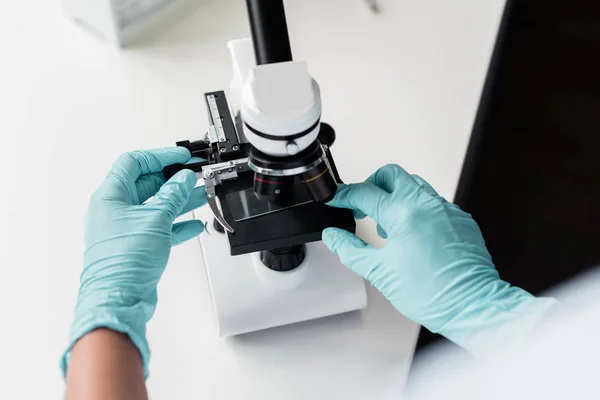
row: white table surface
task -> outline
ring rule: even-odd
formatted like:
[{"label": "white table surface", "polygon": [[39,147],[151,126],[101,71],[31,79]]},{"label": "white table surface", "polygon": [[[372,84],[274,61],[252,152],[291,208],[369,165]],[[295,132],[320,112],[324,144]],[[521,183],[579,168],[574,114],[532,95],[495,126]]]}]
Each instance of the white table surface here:
[{"label": "white table surface", "polygon": [[[248,35],[243,0],[198,0],[198,8],[179,24],[143,46],[121,52],[90,35],[67,20],[57,0],[0,2],[0,166],[2,170],[0,264],[0,399],[60,399],[64,389],[58,366],[71,322],[81,266],[83,220],[88,198],[116,157],[127,150],[158,147],[199,136],[206,128],[207,118],[202,93],[229,87],[230,71],[226,40]],[[295,59],[304,59],[323,90],[324,120],[334,125],[339,137],[332,151],[345,181],[361,181],[382,164],[395,162],[429,180],[444,196],[453,197],[504,2],[503,0],[380,0],[384,13],[374,17],[360,0],[289,0],[287,10]],[[369,289],[369,306],[365,311],[227,339],[217,338],[199,242],[193,241],[175,249],[159,289],[159,306],[147,332],[153,353],[149,386],[152,399],[241,399],[372,398],[387,379],[402,381],[416,337],[416,326],[400,316],[375,290]],[[360,224],[361,235],[376,241],[372,223]]]}]

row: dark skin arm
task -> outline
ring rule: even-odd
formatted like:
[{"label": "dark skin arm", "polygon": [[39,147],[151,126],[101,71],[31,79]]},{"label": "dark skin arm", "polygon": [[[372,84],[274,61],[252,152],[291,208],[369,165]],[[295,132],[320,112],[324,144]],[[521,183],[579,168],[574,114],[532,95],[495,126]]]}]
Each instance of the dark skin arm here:
[{"label": "dark skin arm", "polygon": [[74,345],[67,375],[66,400],[148,400],[145,384],[143,365],[139,352],[127,335],[106,329],[97,329],[84,336]]}]

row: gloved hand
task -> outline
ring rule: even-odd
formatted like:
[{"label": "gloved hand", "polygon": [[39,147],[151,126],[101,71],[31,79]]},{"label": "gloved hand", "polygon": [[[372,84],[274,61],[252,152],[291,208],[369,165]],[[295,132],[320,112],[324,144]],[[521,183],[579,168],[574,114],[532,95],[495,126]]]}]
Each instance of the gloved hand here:
[{"label": "gloved hand", "polygon": [[492,347],[501,346],[526,336],[556,300],[537,297],[500,279],[476,222],[469,215],[439,196],[431,186],[418,176],[412,176],[397,165],[387,165],[380,169],[364,183],[342,186],[329,206],[353,209],[357,218],[372,217],[378,224],[378,233],[389,240],[382,249],[373,248],[354,235],[344,230],[333,228],[326,229],[323,234],[324,243],[341,258],[342,263],[366,279],[376,288],[404,315],[435,333],[439,333],[473,353],[487,352]]},{"label": "gloved hand", "polygon": [[108,328],[128,335],[140,352],[147,377],[148,373],[149,348],[146,338],[146,324],[154,313],[157,302],[157,286],[169,258],[171,247],[199,235],[204,229],[203,222],[195,220],[173,224],[176,217],[207,203],[204,187],[195,188],[196,176],[191,170],[183,170],[166,182],[161,172],[165,166],[178,163],[185,163],[191,158],[188,149],[177,147],[127,153],[120,157],[112,167],[105,180],[92,197],[86,219],[84,263],[74,321],[70,334],[70,343],[61,362],[63,373],[66,373],[72,347],[78,339],[96,328]]}]

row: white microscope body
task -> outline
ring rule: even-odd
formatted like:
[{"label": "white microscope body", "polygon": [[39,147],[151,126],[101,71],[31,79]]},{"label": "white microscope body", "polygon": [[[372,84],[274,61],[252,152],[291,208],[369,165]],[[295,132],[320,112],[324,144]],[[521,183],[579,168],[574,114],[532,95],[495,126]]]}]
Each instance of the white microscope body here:
[{"label": "white microscope body", "polygon": [[[207,231],[200,237],[219,335],[230,336],[362,309],[367,305],[366,289],[363,279],[343,266],[337,257],[320,241],[306,244],[306,253],[301,265],[289,271],[281,272],[267,268],[257,253],[231,256],[227,234],[218,232],[214,227],[212,210],[206,207],[195,212],[195,217],[205,222]],[[305,63],[294,61],[261,65],[256,65],[252,42],[249,38],[229,42],[234,74],[229,98],[234,116],[241,115],[244,130],[237,128],[241,142],[250,142],[256,149],[273,156],[292,156],[307,148],[318,137],[321,112],[320,87],[309,74]]]}]

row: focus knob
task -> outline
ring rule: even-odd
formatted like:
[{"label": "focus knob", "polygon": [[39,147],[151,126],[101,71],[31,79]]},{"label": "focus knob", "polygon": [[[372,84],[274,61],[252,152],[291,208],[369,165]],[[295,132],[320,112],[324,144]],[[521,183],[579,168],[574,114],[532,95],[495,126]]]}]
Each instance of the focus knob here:
[{"label": "focus knob", "polygon": [[290,271],[301,265],[305,258],[306,252],[305,245],[298,245],[294,246],[289,246],[275,249],[260,251],[260,258],[263,264],[268,268],[272,270],[282,272]]}]

